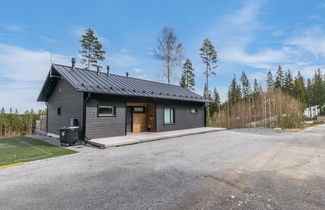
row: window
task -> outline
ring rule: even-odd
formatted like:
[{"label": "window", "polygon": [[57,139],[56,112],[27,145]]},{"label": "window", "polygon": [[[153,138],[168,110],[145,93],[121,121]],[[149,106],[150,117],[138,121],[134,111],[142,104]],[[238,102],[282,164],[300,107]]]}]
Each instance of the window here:
[{"label": "window", "polygon": [[61,116],[61,107],[57,108],[57,115],[60,116]]},{"label": "window", "polygon": [[194,114],[198,113],[198,109],[196,108],[191,108],[191,113]]},{"label": "window", "polygon": [[145,107],[143,106],[135,106],[137,107],[133,107],[133,113],[145,113]]},{"label": "window", "polygon": [[115,116],[115,107],[113,106],[98,106],[98,116],[100,117],[104,116],[102,117],[111,116]]},{"label": "window", "polygon": [[173,108],[164,108],[164,124],[174,124],[175,122],[175,109]]}]

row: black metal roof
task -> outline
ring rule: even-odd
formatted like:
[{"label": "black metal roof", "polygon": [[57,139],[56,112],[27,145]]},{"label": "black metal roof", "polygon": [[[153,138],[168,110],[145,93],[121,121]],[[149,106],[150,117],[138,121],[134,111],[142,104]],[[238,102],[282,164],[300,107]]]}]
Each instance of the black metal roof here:
[{"label": "black metal roof", "polygon": [[52,76],[49,74],[44,84],[37,101],[47,101],[56,83],[58,75],[67,80],[77,91],[85,92],[98,93],[117,95],[136,96],[157,98],[200,102],[210,102],[199,95],[179,86],[141,79],[118,75],[112,74],[108,74],[101,72],[97,73],[96,71],[82,69],[56,64],[52,64],[52,74],[57,76]]}]

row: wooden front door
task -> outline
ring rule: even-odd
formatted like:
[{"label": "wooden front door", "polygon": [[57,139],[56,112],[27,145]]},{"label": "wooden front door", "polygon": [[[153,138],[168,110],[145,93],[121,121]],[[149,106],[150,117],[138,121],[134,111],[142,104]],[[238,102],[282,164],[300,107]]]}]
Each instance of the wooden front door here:
[{"label": "wooden front door", "polygon": [[126,120],[126,129],[128,133],[133,132],[131,133],[150,132],[155,132],[156,128],[156,115],[155,117],[156,112],[156,108],[154,104],[136,103],[127,103],[127,108],[126,115],[127,113]]}]

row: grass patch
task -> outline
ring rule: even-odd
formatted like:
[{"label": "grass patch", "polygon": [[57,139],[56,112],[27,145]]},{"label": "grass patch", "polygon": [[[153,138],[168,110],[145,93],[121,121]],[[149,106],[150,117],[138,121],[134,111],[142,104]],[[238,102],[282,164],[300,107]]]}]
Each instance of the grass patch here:
[{"label": "grass patch", "polygon": [[4,165],[13,164],[19,162],[27,162],[37,160],[50,158],[60,156],[77,153],[77,152],[50,144],[39,140],[28,137],[22,136],[17,137],[0,138],[0,166]]}]

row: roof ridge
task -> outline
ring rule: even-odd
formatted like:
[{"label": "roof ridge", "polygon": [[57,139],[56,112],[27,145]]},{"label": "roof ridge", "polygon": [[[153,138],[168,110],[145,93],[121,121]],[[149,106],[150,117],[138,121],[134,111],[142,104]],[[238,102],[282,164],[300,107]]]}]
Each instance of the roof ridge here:
[{"label": "roof ridge", "polygon": [[[162,82],[155,81],[151,80],[149,80],[138,78],[128,76],[128,77],[121,75],[115,74],[111,74],[110,72],[110,75],[112,75],[125,78],[129,78],[133,79],[140,80],[144,81],[157,83],[169,86],[175,86],[181,88],[190,92],[195,93],[191,91],[174,84],[169,84]],[[96,71],[87,69],[83,69],[78,67],[75,68],[82,71],[87,71],[96,73]],[[54,63],[51,65],[56,65],[63,66],[67,67],[72,68],[71,66],[60,64],[54,64]],[[98,72],[102,74],[107,74],[104,72]]]}]

